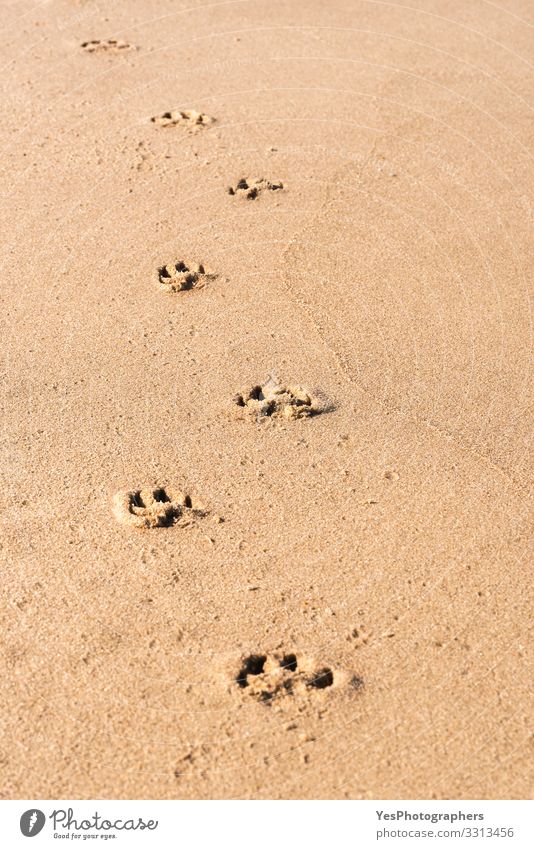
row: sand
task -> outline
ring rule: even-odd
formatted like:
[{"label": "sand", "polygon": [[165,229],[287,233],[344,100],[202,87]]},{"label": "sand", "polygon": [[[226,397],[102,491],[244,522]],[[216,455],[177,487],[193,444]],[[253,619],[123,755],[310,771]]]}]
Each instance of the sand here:
[{"label": "sand", "polygon": [[2,403],[0,520],[2,616],[0,785],[2,798],[524,798],[532,792],[531,544],[532,392],[531,376],[534,9],[526,0],[415,0],[401,4],[365,0],[199,3],[170,0],[13,2],[3,2],[2,219]]}]

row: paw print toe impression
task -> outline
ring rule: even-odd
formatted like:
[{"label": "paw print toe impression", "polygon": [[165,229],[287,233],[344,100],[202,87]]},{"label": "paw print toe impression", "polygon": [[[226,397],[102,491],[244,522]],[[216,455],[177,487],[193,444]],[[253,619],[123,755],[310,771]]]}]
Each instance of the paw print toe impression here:
[{"label": "paw print toe impression", "polygon": [[115,39],[108,39],[106,40],[92,40],[81,43],[81,46],[84,51],[88,53],[107,53],[112,54],[128,52],[136,49],[136,47],[123,40]]},{"label": "paw print toe impression", "polygon": [[344,676],[340,675],[330,667],[315,663],[312,659],[299,657],[294,653],[276,654],[253,654],[243,658],[235,682],[244,695],[249,695],[261,702],[269,704],[283,696],[305,696],[319,690],[325,690],[340,682],[336,679],[344,680]]},{"label": "paw print toe impression", "polygon": [[230,195],[249,200],[256,200],[263,191],[273,191],[282,190],[284,187],[282,182],[271,182],[263,178],[242,178],[233,186],[229,186],[227,190]]},{"label": "paw print toe impression", "polygon": [[215,122],[214,118],[203,113],[193,110],[174,110],[172,111],[167,111],[151,118],[151,122],[160,127],[165,128],[169,127],[180,126],[191,131],[195,131],[209,126]]},{"label": "paw print toe impression", "polygon": [[234,404],[237,409],[237,413],[248,417],[260,419],[273,417],[291,420],[313,416],[322,411],[322,404],[306,390],[299,387],[282,385],[269,381],[263,385],[256,385],[246,392],[236,395],[234,399]]},{"label": "paw print toe impression", "polygon": [[142,489],[118,492],[113,499],[113,514],[118,521],[129,526],[144,529],[163,527],[169,527],[176,524],[182,520],[204,516],[207,512],[205,506],[185,493],[176,490],[160,488],[144,488]]},{"label": "paw print toe impression", "polygon": [[215,275],[208,271],[203,264],[180,260],[169,263],[158,268],[157,273],[159,282],[163,291],[170,292],[176,292],[202,288],[207,282],[215,278]]}]

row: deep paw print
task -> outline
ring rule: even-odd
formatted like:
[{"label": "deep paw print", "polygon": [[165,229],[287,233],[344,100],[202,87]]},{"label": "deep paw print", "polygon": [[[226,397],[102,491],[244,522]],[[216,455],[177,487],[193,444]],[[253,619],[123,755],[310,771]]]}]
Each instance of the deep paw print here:
[{"label": "deep paw print", "polygon": [[133,45],[129,44],[128,42],[116,39],[109,39],[105,40],[92,40],[82,43],[81,48],[88,53],[122,53],[132,51],[138,49]]},{"label": "deep paw print", "polygon": [[216,275],[208,271],[203,264],[180,260],[160,267],[157,269],[158,279],[162,289],[167,292],[176,292],[202,288],[206,283],[215,278]]},{"label": "deep paw print", "polygon": [[271,182],[263,178],[242,178],[233,186],[229,186],[227,190],[228,194],[249,200],[255,200],[263,191],[275,191],[284,189],[282,182]]},{"label": "deep paw print", "polygon": [[181,126],[192,131],[196,131],[209,126],[214,123],[215,119],[203,113],[193,110],[176,110],[163,112],[161,115],[151,117],[151,122],[160,127],[164,127]]},{"label": "deep paw print", "polygon": [[250,696],[269,705],[284,696],[303,696],[346,683],[347,679],[346,674],[335,670],[328,666],[316,663],[312,658],[300,657],[293,653],[253,654],[243,658],[234,682],[245,695]]},{"label": "deep paw print", "polygon": [[116,519],[120,522],[136,528],[145,529],[161,527],[168,527],[187,520],[206,515],[207,511],[204,505],[198,502],[183,492],[170,489],[158,488],[145,488],[141,489],[117,492],[113,499],[113,513]]},{"label": "deep paw print", "polygon": [[234,397],[234,403],[238,415],[259,419],[271,418],[276,417],[291,420],[308,417],[320,413],[323,409],[323,405],[306,390],[295,386],[282,385],[271,379],[264,384],[254,386],[249,390]]}]

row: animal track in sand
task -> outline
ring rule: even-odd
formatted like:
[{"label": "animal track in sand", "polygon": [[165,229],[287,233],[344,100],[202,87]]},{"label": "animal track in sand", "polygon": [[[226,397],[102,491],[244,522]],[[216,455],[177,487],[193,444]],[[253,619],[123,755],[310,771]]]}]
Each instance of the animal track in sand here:
[{"label": "animal track in sand", "polygon": [[350,632],[347,636],[347,640],[353,643],[354,647],[357,648],[367,645],[370,639],[371,635],[365,628],[364,626],[360,625],[359,626],[353,627]]},{"label": "animal track in sand", "polygon": [[138,49],[135,46],[121,40],[115,39],[108,39],[106,40],[92,40],[82,43],[81,46],[84,51],[90,53],[122,53]]},{"label": "animal track in sand", "polygon": [[153,116],[150,121],[159,127],[182,126],[192,131],[207,127],[215,122],[214,118],[194,110],[176,110],[174,111],[167,111],[157,116]]},{"label": "animal track in sand", "polygon": [[117,492],[113,499],[113,514],[118,521],[133,527],[143,529],[161,527],[168,527],[180,523],[185,524],[187,520],[204,516],[207,512],[205,506],[181,491],[169,489],[145,487],[141,489]]},{"label": "animal track in sand", "polygon": [[255,200],[264,191],[273,191],[282,190],[284,187],[281,181],[274,183],[262,178],[241,178],[235,186],[229,186],[227,190],[228,194],[249,200]]},{"label": "animal track in sand", "polygon": [[277,417],[291,420],[308,417],[322,412],[324,408],[320,401],[312,396],[308,391],[299,387],[281,385],[271,379],[264,384],[253,386],[250,390],[234,397],[234,403],[238,415],[259,419]]},{"label": "animal track in sand", "polygon": [[203,264],[180,260],[159,267],[157,271],[159,282],[163,291],[170,292],[175,292],[201,288],[209,281],[214,279],[216,275],[208,271]]},{"label": "animal track in sand", "polygon": [[317,663],[311,658],[298,656],[294,653],[253,654],[243,657],[235,681],[240,690],[262,702],[269,704],[285,695],[302,696],[310,693],[349,683],[356,689],[363,687],[363,681],[355,676],[350,680],[345,673]]}]

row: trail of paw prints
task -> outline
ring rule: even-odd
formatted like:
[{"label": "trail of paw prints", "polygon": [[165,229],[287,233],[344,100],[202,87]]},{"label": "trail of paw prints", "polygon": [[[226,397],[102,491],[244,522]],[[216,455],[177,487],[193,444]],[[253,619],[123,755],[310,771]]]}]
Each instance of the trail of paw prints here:
[{"label": "trail of paw prints", "polygon": [[239,669],[235,677],[235,684],[244,697],[254,699],[269,706],[283,697],[309,698],[322,691],[328,692],[337,688],[349,688],[353,690],[361,690],[365,682],[358,676],[350,676],[345,672],[317,662],[311,658],[292,653],[252,654],[241,658]]},{"label": "trail of paw prints", "polygon": [[254,200],[258,198],[260,194],[266,191],[276,191],[284,189],[283,182],[271,182],[263,178],[240,178],[235,186],[229,186],[226,191],[232,196],[248,200]]},{"label": "trail of paw prints", "polygon": [[122,491],[116,493],[113,499],[112,510],[115,517],[119,522],[134,528],[145,529],[168,527],[179,524],[184,526],[197,518],[201,518],[207,515],[208,511],[203,504],[182,491],[162,487],[156,488],[147,487],[141,489]]},{"label": "trail of paw prints", "polygon": [[150,119],[157,127],[164,128],[179,126],[185,128],[191,132],[195,132],[201,129],[207,128],[215,122],[215,118],[199,112],[195,110],[174,110],[172,111],[167,111],[159,115],[154,116]]},{"label": "trail of paw prints", "polygon": [[129,52],[137,50],[136,46],[132,45],[125,41],[116,39],[109,39],[105,40],[92,40],[81,43],[81,48],[87,53],[117,54]]},{"label": "trail of paw prints", "polygon": [[305,389],[297,386],[282,385],[270,378],[265,384],[254,386],[249,390],[235,396],[233,402],[236,416],[257,419],[280,418],[291,420],[310,417],[324,411],[324,404]]},{"label": "trail of paw prints", "polygon": [[204,265],[200,263],[194,263],[189,261],[179,260],[160,266],[157,270],[157,274],[161,289],[166,292],[177,292],[203,288],[210,281],[216,278],[215,274],[206,269]]}]

